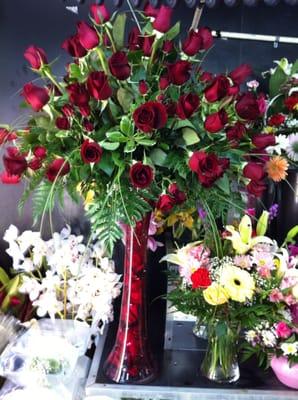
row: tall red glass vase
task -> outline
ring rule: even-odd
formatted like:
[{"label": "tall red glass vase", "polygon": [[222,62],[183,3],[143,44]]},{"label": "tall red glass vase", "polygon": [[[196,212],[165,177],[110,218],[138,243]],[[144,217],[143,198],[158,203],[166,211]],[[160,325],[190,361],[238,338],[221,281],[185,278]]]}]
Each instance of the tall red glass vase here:
[{"label": "tall red glass vase", "polygon": [[137,222],[135,227],[125,226],[125,246],[124,273],[120,319],[115,343],[113,348],[104,364],[104,374],[111,380],[118,383],[134,383],[139,384],[146,383],[154,379],[156,372],[155,364],[150,349],[148,341],[147,320],[146,289],[146,262],[148,233],[150,218],[150,213],[142,220]]}]

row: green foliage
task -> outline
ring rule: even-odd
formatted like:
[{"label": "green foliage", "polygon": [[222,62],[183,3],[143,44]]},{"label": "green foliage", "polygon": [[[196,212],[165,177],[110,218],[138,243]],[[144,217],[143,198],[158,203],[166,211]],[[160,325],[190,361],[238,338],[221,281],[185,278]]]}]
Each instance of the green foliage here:
[{"label": "green foliage", "polygon": [[281,86],[287,81],[287,76],[283,69],[279,66],[277,66],[275,71],[273,75],[271,77],[269,83],[269,93],[271,98],[275,97],[280,91]]},{"label": "green foliage", "polygon": [[121,14],[118,14],[113,25],[113,36],[117,49],[119,49],[123,48],[124,44],[125,36],[125,31],[126,21],[127,17],[125,13]]}]

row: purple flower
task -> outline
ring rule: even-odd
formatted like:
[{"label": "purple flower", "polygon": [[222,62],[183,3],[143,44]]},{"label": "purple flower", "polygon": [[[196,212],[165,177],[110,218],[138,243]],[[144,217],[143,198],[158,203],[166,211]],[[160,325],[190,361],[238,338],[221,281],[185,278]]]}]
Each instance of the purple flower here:
[{"label": "purple flower", "polygon": [[198,211],[198,215],[201,220],[204,220],[206,218],[207,214],[205,210],[201,207],[199,206],[197,210]]},{"label": "purple flower", "polygon": [[269,209],[269,218],[271,222],[274,218],[276,218],[277,217],[279,209],[279,205],[275,203],[275,204],[272,205]]},{"label": "purple flower", "polygon": [[290,245],[288,246],[290,253],[290,254],[293,258],[294,257],[298,256],[298,246],[296,245]]}]

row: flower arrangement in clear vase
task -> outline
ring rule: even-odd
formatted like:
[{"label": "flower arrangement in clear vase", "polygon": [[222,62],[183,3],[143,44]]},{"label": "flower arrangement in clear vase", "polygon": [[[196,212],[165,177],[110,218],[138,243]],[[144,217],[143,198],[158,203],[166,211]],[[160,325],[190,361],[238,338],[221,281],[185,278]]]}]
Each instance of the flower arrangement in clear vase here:
[{"label": "flower arrangement in clear vase", "polygon": [[212,250],[207,242],[199,242],[191,243],[174,253],[166,256],[162,259],[179,266],[179,276],[174,278],[176,285],[175,289],[169,293],[169,299],[174,307],[180,311],[197,316],[207,327],[208,337],[208,346],[205,357],[201,365],[201,372],[208,379],[223,383],[229,383],[238,380],[240,375],[237,358],[239,346],[240,333],[242,329],[253,327],[265,318],[271,324],[282,319],[286,309],[286,305],[273,299],[275,293],[280,293],[280,286],[287,281],[287,289],[289,293],[288,301],[297,303],[297,277],[288,281],[288,277],[294,275],[297,258],[290,255],[285,245],[291,241],[297,233],[297,226],[290,232],[282,248],[279,248],[276,242],[264,235],[266,231],[268,222],[268,212],[264,212],[258,221],[254,231],[251,216],[246,215],[242,218],[238,226],[226,226],[224,233],[220,236],[219,232],[212,228],[214,239]]}]

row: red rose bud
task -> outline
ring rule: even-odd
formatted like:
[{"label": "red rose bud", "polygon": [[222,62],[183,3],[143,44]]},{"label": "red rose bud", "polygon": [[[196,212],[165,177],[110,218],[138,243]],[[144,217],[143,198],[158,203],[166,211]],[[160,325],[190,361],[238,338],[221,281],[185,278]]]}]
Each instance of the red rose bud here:
[{"label": "red rose bud", "polygon": [[157,17],[159,10],[159,9],[154,7],[149,3],[147,3],[144,8],[144,14],[148,17]]},{"label": "red rose bud", "polygon": [[213,74],[209,72],[205,71],[199,76],[199,80],[202,82],[207,83],[212,81],[213,79]]},{"label": "red rose bud", "polygon": [[208,270],[205,268],[199,268],[191,275],[192,287],[193,289],[202,288],[206,288],[210,286],[212,282],[211,281],[210,275]]},{"label": "red rose bud", "polygon": [[98,46],[99,42],[99,38],[97,33],[95,29],[85,22],[83,21],[77,23],[77,32],[78,38],[81,44],[86,50],[90,50]]},{"label": "red rose bud", "polygon": [[152,182],[154,177],[152,168],[150,166],[146,165],[145,166],[142,162],[138,162],[131,166],[129,173],[130,181],[132,185],[136,188],[144,189],[145,188],[149,186]]},{"label": "red rose bud", "polygon": [[4,128],[0,128],[0,145],[2,145],[2,144],[16,139],[17,137],[16,133],[14,132],[10,132],[6,129]]},{"label": "red rose bud", "polygon": [[251,66],[247,64],[242,64],[231,72],[230,71],[229,76],[236,85],[241,85],[252,73],[253,72]]},{"label": "red rose bud", "polygon": [[69,104],[64,105],[61,109],[61,112],[67,117],[72,117],[74,113],[74,107]]},{"label": "red rose bud", "polygon": [[284,123],[286,118],[285,115],[281,114],[282,113],[278,113],[273,115],[269,118],[268,123],[269,126],[273,126],[278,127]]},{"label": "red rose bud", "polygon": [[175,205],[175,200],[172,196],[165,194],[160,196],[158,201],[156,205],[156,208],[161,211],[161,212],[166,213],[170,212]]},{"label": "red rose bud", "polygon": [[19,151],[16,147],[8,147],[7,150],[6,148],[7,152],[3,157],[3,161],[6,171],[11,175],[17,175],[21,176],[23,172],[27,169],[27,163],[26,159]]},{"label": "red rose bud", "polygon": [[166,124],[168,116],[167,115],[166,109],[164,105],[158,102],[150,101],[140,106],[134,111],[133,116],[134,121],[137,128],[145,133],[149,133],[155,130],[163,128]]},{"label": "red rose bud", "polygon": [[139,83],[139,91],[141,95],[146,95],[148,91],[148,85],[146,81],[145,80],[141,80]]},{"label": "red rose bud", "polygon": [[263,149],[269,146],[274,146],[276,143],[275,136],[271,134],[258,134],[253,136],[252,141],[253,145],[259,149]]},{"label": "red rose bud", "polygon": [[198,29],[198,34],[200,35],[202,44],[201,46],[201,50],[208,50],[213,44],[213,39],[212,34],[210,29],[206,27],[202,27]]},{"label": "red rose bud", "polygon": [[82,116],[85,117],[89,117],[91,113],[91,110],[89,105],[88,104],[80,107],[79,106],[79,110]]},{"label": "red rose bud", "polygon": [[4,172],[0,174],[0,179],[3,184],[17,184],[21,182],[21,177],[18,175],[11,175],[6,171],[4,171]]},{"label": "red rose bud", "polygon": [[82,143],[81,150],[81,157],[84,163],[99,163],[101,159],[103,152],[102,148],[101,147],[98,143],[94,142],[92,142],[87,139]]},{"label": "red rose bud", "polygon": [[195,94],[189,93],[189,94],[181,96],[180,97],[178,101],[176,112],[179,118],[182,119],[189,119],[198,108],[200,104],[200,100],[198,96]]},{"label": "red rose bud", "polygon": [[172,183],[168,188],[168,192],[174,197],[175,201],[176,204],[179,205],[183,204],[185,201],[187,196],[186,196],[185,192],[181,191],[178,187],[177,183]]},{"label": "red rose bud", "polygon": [[207,131],[211,133],[215,133],[218,132],[224,128],[228,121],[228,116],[225,110],[221,110],[218,112],[214,113],[207,116],[205,122],[204,121],[204,126]]},{"label": "red rose bud", "polygon": [[167,54],[171,53],[174,49],[174,45],[173,41],[167,40],[163,43],[162,51]]},{"label": "red rose bud", "polygon": [[228,89],[227,95],[230,96],[236,97],[239,93],[240,91],[240,87],[236,85],[232,86],[231,85]]},{"label": "red rose bud", "polygon": [[83,57],[87,54],[87,50],[82,46],[79,40],[78,35],[74,35],[67,39],[62,43],[61,47],[65,50],[73,57],[74,57],[78,58]]},{"label": "red rose bud", "polygon": [[28,163],[28,167],[34,171],[40,169],[42,165],[42,162],[40,158],[35,158],[33,159]]},{"label": "red rose bud", "polygon": [[33,110],[37,112],[39,111],[48,103],[49,99],[48,91],[44,88],[39,87],[31,83],[29,83],[24,85],[22,93],[21,93],[27,103],[31,106]]},{"label": "red rose bud", "polygon": [[110,14],[108,10],[104,4],[103,5],[91,4],[90,9],[91,16],[96,23],[97,24],[99,25],[110,20]]},{"label": "red rose bud", "polygon": [[66,87],[66,89],[69,95],[70,102],[79,107],[83,107],[87,105],[89,101],[90,97],[88,92],[84,84],[74,83],[72,83]]},{"label": "red rose bud", "polygon": [[34,148],[33,152],[34,156],[38,158],[43,160],[44,159],[46,158],[47,154],[47,149],[43,146],[38,146]]},{"label": "red rose bud", "polygon": [[220,100],[227,96],[230,85],[228,78],[222,75],[216,77],[211,84],[204,91],[205,97],[208,102],[215,102]]},{"label": "red rose bud", "polygon": [[69,130],[71,126],[69,121],[67,117],[57,117],[55,123],[56,127],[61,130]]},{"label": "red rose bud", "polygon": [[208,154],[203,151],[194,152],[189,161],[189,166],[192,171],[196,173],[199,181],[203,187],[208,188],[212,186],[215,181],[223,176],[226,170],[229,166],[230,162],[228,158],[218,158],[216,154],[212,153]]},{"label": "red rose bud", "polygon": [[235,108],[238,115],[245,120],[252,121],[256,120],[260,115],[260,111],[258,102],[255,95],[252,92],[241,95],[236,104]]},{"label": "red rose bud", "polygon": [[284,102],[285,106],[289,109],[288,110],[292,111],[297,108],[296,107],[298,103],[298,96],[297,94],[293,94],[285,99]]},{"label": "red rose bud", "polygon": [[47,177],[49,181],[54,182],[56,178],[57,177],[61,177],[67,175],[70,171],[70,166],[69,162],[62,158],[57,158],[48,165],[46,172],[46,177]]},{"label": "red rose bud", "polygon": [[167,89],[170,84],[170,83],[168,75],[163,75],[162,77],[161,75],[159,82],[159,86],[160,90],[164,90]]},{"label": "red rose bud", "polygon": [[265,95],[262,93],[258,95],[257,101],[260,115],[266,114],[265,113],[267,109],[267,104]]},{"label": "red rose bud", "polygon": [[107,74],[106,76],[104,72],[101,71],[97,71],[99,72],[91,72],[88,77],[87,81],[87,85],[88,89],[90,95],[97,100],[106,100],[111,97],[112,93],[112,90],[109,84]]},{"label": "red rose bud", "polygon": [[257,197],[261,197],[266,189],[267,188],[266,184],[262,181],[257,181],[251,180],[251,181],[246,187],[247,191],[253,195]]},{"label": "red rose bud", "polygon": [[187,61],[180,60],[176,62],[176,63],[168,65],[168,73],[169,79],[171,83],[179,86],[182,85],[190,79],[191,64]]},{"label": "red rose bud", "polygon": [[142,48],[143,40],[142,36],[141,38],[141,33],[139,29],[136,27],[134,27],[130,32],[128,38],[128,47],[130,51],[134,51],[139,50]]},{"label": "red rose bud", "polygon": [[243,172],[244,177],[245,177],[254,181],[258,181],[262,180],[265,176],[264,165],[259,163],[254,162],[250,162],[244,167]]},{"label": "red rose bud", "polygon": [[111,56],[108,62],[109,62],[109,66],[111,74],[119,80],[125,80],[130,76],[131,72],[131,68],[128,62],[128,59],[126,53],[122,51],[118,51]]},{"label": "red rose bud", "polygon": [[158,31],[164,33],[168,31],[170,29],[171,25],[171,19],[173,11],[173,8],[162,5],[159,10],[155,20],[153,23],[153,28]]},{"label": "red rose bud", "polygon": [[143,39],[143,43],[142,48],[144,55],[144,56],[149,57],[150,57],[152,52],[152,48],[155,38],[155,36],[145,36]]},{"label": "red rose bud", "polygon": [[201,35],[197,32],[193,30],[192,30],[190,31],[189,31],[188,35],[185,41],[183,42],[182,47],[183,52],[189,56],[193,56],[198,53],[202,46],[202,40]]},{"label": "red rose bud", "polygon": [[92,132],[94,130],[94,126],[93,123],[88,120],[85,119],[83,122],[84,128],[85,128],[87,132]]},{"label": "red rose bud", "polygon": [[234,126],[230,127],[229,127],[225,130],[227,138],[228,141],[233,142],[238,142],[242,139],[246,132],[246,128],[245,125],[239,122],[237,122]]},{"label": "red rose bud", "polygon": [[26,50],[24,54],[24,58],[28,61],[32,68],[38,70],[45,64],[48,64],[47,57],[45,51],[41,48],[35,46],[31,46],[26,49]]}]

